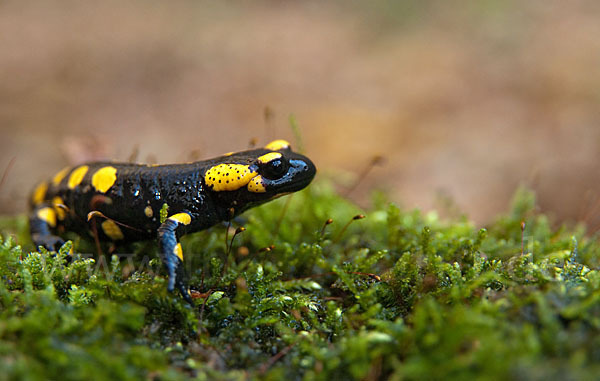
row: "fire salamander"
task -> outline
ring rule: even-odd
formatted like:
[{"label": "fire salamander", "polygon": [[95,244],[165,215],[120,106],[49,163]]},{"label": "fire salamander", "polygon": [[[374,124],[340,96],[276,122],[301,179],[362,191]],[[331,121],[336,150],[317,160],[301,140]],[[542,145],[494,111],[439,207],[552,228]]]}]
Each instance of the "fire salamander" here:
[{"label": "fire salamander", "polygon": [[[316,172],[314,164],[306,157],[292,151],[289,143],[283,140],[275,140],[263,148],[228,154],[213,159],[186,164],[158,165],[145,165],[125,163],[99,162],[86,164],[61,170],[49,181],[40,183],[31,195],[30,230],[33,242],[50,250],[57,250],[65,241],[59,236],[68,231],[116,243],[130,242],[157,238],[162,261],[168,273],[168,290],[173,291],[176,287],[188,303],[192,300],[184,278],[183,264],[184,256],[179,239],[183,234],[199,231],[228,220],[246,210],[283,195],[303,189],[311,182]],[[168,207],[169,217],[161,223],[160,212],[165,203]]]}]

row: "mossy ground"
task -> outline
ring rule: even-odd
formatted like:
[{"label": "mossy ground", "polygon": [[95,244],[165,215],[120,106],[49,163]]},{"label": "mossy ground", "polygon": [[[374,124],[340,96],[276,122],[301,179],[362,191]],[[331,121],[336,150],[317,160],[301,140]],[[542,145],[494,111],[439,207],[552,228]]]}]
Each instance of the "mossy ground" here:
[{"label": "mossy ground", "polygon": [[[418,379],[595,379],[600,372],[600,246],[595,238],[586,236],[584,229],[553,228],[545,216],[536,213],[534,195],[525,191],[518,191],[511,211],[483,229],[474,226],[465,219],[442,221],[434,215],[400,209],[375,195],[372,209],[364,211],[335,194],[327,185],[318,182],[304,191],[245,213],[241,222],[246,230],[235,238],[229,256],[225,244],[225,228],[219,227],[185,237],[183,243],[191,286],[202,293],[193,307],[165,291],[165,279],[153,245],[136,245],[128,257],[84,258],[67,263],[68,245],[57,255],[35,251],[28,240],[25,216],[1,221],[3,237],[0,247],[0,379],[131,379],[273,380]],[[344,225],[360,212],[367,218],[356,220],[344,231]],[[90,249],[76,241],[76,253]],[[521,221],[526,222],[522,250]],[[322,228],[329,217],[334,222]]]}]

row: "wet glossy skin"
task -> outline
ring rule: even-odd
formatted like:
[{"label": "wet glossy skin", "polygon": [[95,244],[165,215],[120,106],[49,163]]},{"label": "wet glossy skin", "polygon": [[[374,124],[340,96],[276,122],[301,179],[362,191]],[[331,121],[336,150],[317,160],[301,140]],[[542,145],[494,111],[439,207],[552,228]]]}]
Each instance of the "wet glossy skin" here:
[{"label": "wet glossy skin", "polygon": [[[99,239],[119,243],[158,238],[162,258],[169,275],[169,291],[178,288],[186,300],[192,301],[183,278],[183,252],[177,238],[186,233],[203,230],[220,222],[225,221],[249,208],[259,205],[282,195],[303,189],[311,182],[316,172],[314,164],[304,156],[293,152],[286,141],[275,141],[263,148],[234,153],[208,160],[185,164],[152,166],[135,164],[103,162],[86,164],[61,171],[50,181],[40,184],[32,194],[30,224],[32,238],[35,244],[55,251],[63,242],[61,235],[68,230],[90,237],[94,228]],[[161,224],[160,211],[166,203],[168,207],[168,219]]]}]

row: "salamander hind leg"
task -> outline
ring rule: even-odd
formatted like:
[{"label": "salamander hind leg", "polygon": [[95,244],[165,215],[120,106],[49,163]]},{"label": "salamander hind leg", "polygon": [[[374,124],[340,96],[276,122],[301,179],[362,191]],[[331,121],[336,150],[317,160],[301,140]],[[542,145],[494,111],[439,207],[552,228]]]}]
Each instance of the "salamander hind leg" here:
[{"label": "salamander hind leg", "polygon": [[40,204],[34,208],[29,217],[30,231],[32,239],[37,248],[41,246],[51,251],[57,251],[64,244],[64,240],[60,237],[53,234],[52,231],[57,225],[57,215],[54,208],[45,204]]},{"label": "salamander hind leg", "polygon": [[179,213],[169,217],[158,229],[158,237],[161,256],[163,263],[167,270],[168,276],[168,291],[172,292],[176,287],[187,302],[192,303],[192,299],[185,281],[185,274],[183,264],[183,255],[181,245],[178,241],[176,232],[178,228],[182,228],[191,222],[191,216],[187,213]]}]

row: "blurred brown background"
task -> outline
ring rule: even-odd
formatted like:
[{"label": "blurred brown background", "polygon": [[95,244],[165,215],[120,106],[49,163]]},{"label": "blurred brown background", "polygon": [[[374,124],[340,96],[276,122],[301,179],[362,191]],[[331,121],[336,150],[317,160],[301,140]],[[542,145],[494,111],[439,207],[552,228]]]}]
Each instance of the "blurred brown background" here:
[{"label": "blurred brown background", "polygon": [[[395,2],[361,1],[167,1],[138,1],[66,2],[0,1],[0,169],[4,170],[15,159],[0,190],[0,213],[24,212],[26,197],[33,184],[69,164],[100,157],[127,160],[137,148],[139,161],[175,162],[246,148],[253,137],[262,144],[277,136],[294,140],[287,116],[296,115],[307,152],[323,173],[360,173],[375,154],[384,155],[386,164],[374,169],[351,195],[361,203],[372,188],[384,189],[404,207],[439,208],[448,198],[480,224],[504,209],[519,183],[537,190],[541,207],[561,220],[584,220],[598,227],[600,135],[600,1],[541,0],[525,2],[504,0]],[[265,122],[265,107],[273,112]]]}]

